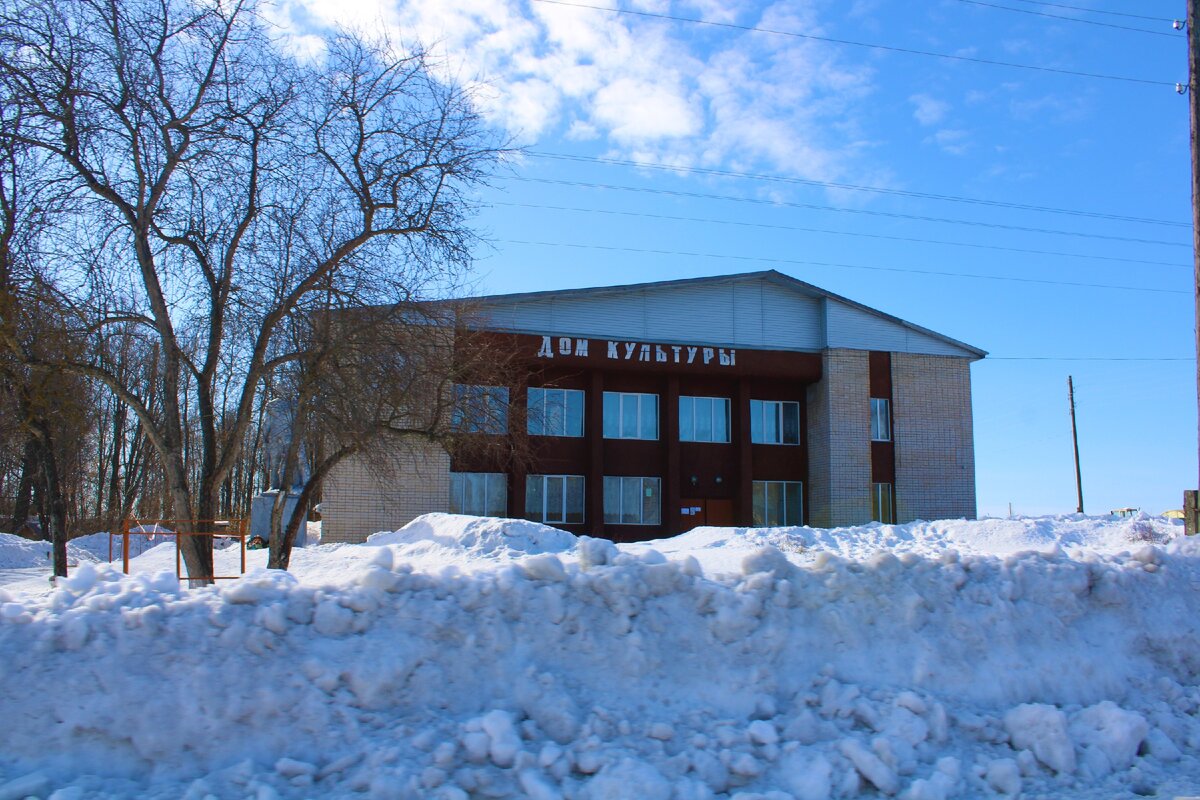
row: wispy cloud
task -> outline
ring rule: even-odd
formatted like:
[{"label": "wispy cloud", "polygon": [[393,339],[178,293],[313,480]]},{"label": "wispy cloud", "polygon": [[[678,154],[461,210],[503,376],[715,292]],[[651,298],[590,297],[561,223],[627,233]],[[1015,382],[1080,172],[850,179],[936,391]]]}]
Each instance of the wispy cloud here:
[{"label": "wispy cloud", "polygon": [[931,126],[940,123],[946,116],[950,108],[948,103],[936,99],[927,94],[915,94],[909,97],[909,101],[914,105],[913,115],[919,124],[926,126]]},{"label": "wispy cloud", "polygon": [[[435,51],[455,79],[476,85],[482,113],[526,144],[554,135],[604,141],[613,152],[678,165],[735,165],[823,179],[852,173],[861,134],[855,125],[857,105],[873,90],[871,68],[849,65],[833,49],[821,43],[524,0],[279,0],[278,19],[302,36],[312,28],[344,23],[368,30],[388,29],[400,40],[418,41]],[[708,0],[639,0],[629,8],[743,25],[821,33],[820,19],[806,0],[780,0],[762,9],[759,4]],[[613,0],[590,0],[588,5],[612,5]]]}]

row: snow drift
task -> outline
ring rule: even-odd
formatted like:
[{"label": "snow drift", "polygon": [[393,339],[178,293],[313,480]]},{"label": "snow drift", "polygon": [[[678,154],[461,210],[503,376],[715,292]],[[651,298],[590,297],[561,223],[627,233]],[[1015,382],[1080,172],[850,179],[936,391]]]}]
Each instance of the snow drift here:
[{"label": "snow drift", "polygon": [[[1200,786],[1200,620],[1196,616],[1200,544],[1176,536],[1168,524],[1141,520],[1140,535],[1123,523],[1069,518],[1031,526],[1047,532],[1076,529],[1075,545],[996,555],[942,550],[938,532],[995,550],[996,520],[842,529],[856,558],[820,548],[825,532],[701,530],[651,546],[617,546],[526,523],[430,515],[401,532],[373,538],[368,546],[318,548],[305,557],[359,555],[355,570],[336,585],[264,570],[218,588],[182,591],[171,574],[125,576],[86,563],[48,597],[0,597],[0,654],[8,670],[0,701],[6,712],[0,796],[87,796],[483,798],[822,800],[833,797],[1131,796]],[[431,545],[467,554],[471,571],[415,569],[402,555]],[[894,551],[863,545],[882,536],[926,543]]]}]

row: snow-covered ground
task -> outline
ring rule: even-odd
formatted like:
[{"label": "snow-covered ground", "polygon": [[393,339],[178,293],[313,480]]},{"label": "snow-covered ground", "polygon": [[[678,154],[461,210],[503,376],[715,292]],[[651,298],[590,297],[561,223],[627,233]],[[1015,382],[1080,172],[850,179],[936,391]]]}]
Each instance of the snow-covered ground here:
[{"label": "snow-covered ground", "polygon": [[[0,580],[18,573],[0,592],[0,719],[0,797],[218,797],[518,798],[580,800],[822,800],[826,798],[1169,797],[1200,795],[1200,544],[1168,520],[1068,517],[919,523],[834,529],[701,529],[658,543],[617,546],[521,521],[430,515],[361,545],[321,545],[296,551],[291,574],[266,572],[264,551],[249,553],[250,575],[214,588],[182,590],[174,576],[174,545],[163,543],[134,558],[128,578],[93,559],[108,557],[80,543],[72,576],[52,591],[44,576],[30,578],[30,543],[0,535]],[[219,574],[236,574],[238,554],[231,549],[216,554]]]}]

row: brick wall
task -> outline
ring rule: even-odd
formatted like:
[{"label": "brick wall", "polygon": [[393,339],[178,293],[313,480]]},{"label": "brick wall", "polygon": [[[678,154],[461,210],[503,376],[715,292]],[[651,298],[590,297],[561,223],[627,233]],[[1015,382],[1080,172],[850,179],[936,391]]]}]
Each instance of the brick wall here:
[{"label": "brick wall", "polygon": [[869,376],[868,352],[859,350],[831,349],[823,352],[823,372],[821,381],[810,386],[807,397],[809,474],[808,499],[809,504],[808,523],[813,526],[828,527],[864,523],[871,519],[870,495],[871,477]]},{"label": "brick wall", "polygon": [[896,469],[896,507],[898,521],[976,516],[975,474],[971,401],[970,360],[962,358],[894,353],[892,357],[893,411]]},{"label": "brick wall", "polygon": [[449,456],[442,448],[412,441],[390,447],[387,452],[350,458],[339,464],[325,480],[322,495],[322,539],[323,543],[342,542],[362,542],[372,533],[397,529],[421,514],[437,511],[447,511],[449,507]]}]

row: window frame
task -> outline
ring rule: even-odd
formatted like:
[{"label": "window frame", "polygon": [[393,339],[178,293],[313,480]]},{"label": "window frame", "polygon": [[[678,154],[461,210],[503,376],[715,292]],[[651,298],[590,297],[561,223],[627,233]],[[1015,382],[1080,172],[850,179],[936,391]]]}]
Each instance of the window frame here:
[{"label": "window frame", "polygon": [[[607,476],[603,478],[604,483],[602,509],[604,525],[660,526],[662,522],[662,478],[653,476]],[[640,501],[638,505],[638,522],[625,521],[624,501],[625,497],[625,484],[632,481],[638,481],[637,495]],[[654,498],[657,503],[655,519],[651,521],[646,521],[645,506],[645,490],[647,482],[654,482]],[[610,482],[615,482],[617,486],[616,497],[618,501],[618,508],[611,515],[608,502]]]},{"label": "window frame", "polygon": [[[509,387],[478,384],[454,384],[454,406],[452,412],[452,427],[459,432],[503,435],[508,433],[508,413],[510,401]],[[475,415],[468,413],[481,407],[485,412],[483,419],[470,419]],[[499,409],[493,404],[497,401],[503,404]]]},{"label": "window frame", "polygon": [[[798,446],[802,444],[803,438],[801,427],[800,402],[793,400],[764,400],[750,399],[751,444],[782,446]],[[787,428],[784,418],[784,407],[795,407],[795,421],[796,441],[784,441],[784,434]],[[769,441],[764,438],[766,431],[766,410],[769,405],[776,408],[773,421],[778,435],[776,441]],[[759,413],[754,412],[758,403]],[[757,430],[759,438],[755,438]]]},{"label": "window frame", "polygon": [[[660,440],[660,397],[655,393],[611,391],[602,391],[602,438],[609,439],[656,441]],[[635,435],[625,435],[624,426],[624,414],[625,404],[628,400],[636,398],[635,425]],[[642,436],[643,408],[646,398],[653,398],[653,437]],[[607,412],[610,399],[616,402],[616,420],[617,430],[615,435],[610,431]]]},{"label": "window frame", "polygon": [[[871,512],[873,521],[885,524],[896,524],[895,496],[894,483],[873,482],[871,493]],[[885,496],[887,505],[888,519],[883,519],[884,501]]]},{"label": "window frame", "polygon": [[[488,472],[450,472],[450,513],[488,517],[499,517],[503,518],[508,516],[508,477],[506,473]],[[482,495],[484,502],[483,514],[478,513],[468,510],[463,510],[465,504],[465,479],[469,476],[483,476],[484,482]],[[491,484],[497,479],[503,483],[501,496],[503,500],[503,508],[497,513],[491,513],[489,502],[491,495]],[[463,499],[459,501],[460,510],[454,510],[456,494],[461,494]],[[456,493],[455,484],[455,479],[459,479],[462,484],[460,491]]]},{"label": "window frame", "polygon": [[[871,397],[870,402],[870,415],[871,441],[891,442],[893,437],[890,402],[890,398],[881,398]],[[883,410],[880,414],[879,409]],[[883,430],[879,431],[882,426]]]},{"label": "window frame", "polygon": [[[796,527],[804,525],[804,510],[803,481],[769,480],[753,480],[752,485],[752,527]],[[783,521],[771,522],[769,516],[771,505],[769,499],[771,485],[779,487],[780,495],[783,505]],[[799,508],[793,522],[789,520],[789,513],[787,498],[789,486],[794,486]],[[761,523],[759,520],[760,496],[762,501]]]},{"label": "window frame", "polygon": [[[526,475],[525,504],[525,519],[551,525],[571,525],[584,524],[586,517],[586,487],[585,476],[561,474]],[[550,518],[547,513],[550,507],[547,489],[550,482],[556,479],[561,481],[561,495],[559,506],[560,517]],[[529,507],[531,481],[539,481],[541,485],[540,493],[542,499],[540,516],[532,516]],[[578,481],[578,495],[580,503],[578,513],[578,520],[569,519],[573,513],[567,504],[573,493],[569,490],[569,482]]]},{"label": "window frame", "polygon": [[[548,436],[570,438],[582,438],[586,431],[586,391],[579,389],[552,387],[527,387],[526,398],[526,429],[529,436]],[[546,422],[552,416],[544,411],[547,407],[546,396],[562,395],[561,418],[563,422],[562,432],[545,432]],[[579,398],[579,411],[578,432],[571,432],[569,413],[572,395]],[[531,410],[536,406],[533,397],[535,393],[541,393],[542,399],[540,405],[543,410],[541,416],[541,431],[533,430],[536,419]]]},{"label": "window frame", "polygon": [[[679,400],[678,418],[680,423],[679,438],[680,442],[726,444],[731,443],[731,421],[732,399],[727,397],[680,395]],[[710,430],[715,430],[713,423],[717,420],[716,404],[718,400],[724,405],[724,439],[711,438],[707,439],[696,438],[696,422],[695,400],[707,400],[713,403],[710,415]],[[692,421],[691,438],[685,437],[682,421],[684,417],[683,412],[683,405],[685,401],[690,401],[692,410],[690,417]]]}]

